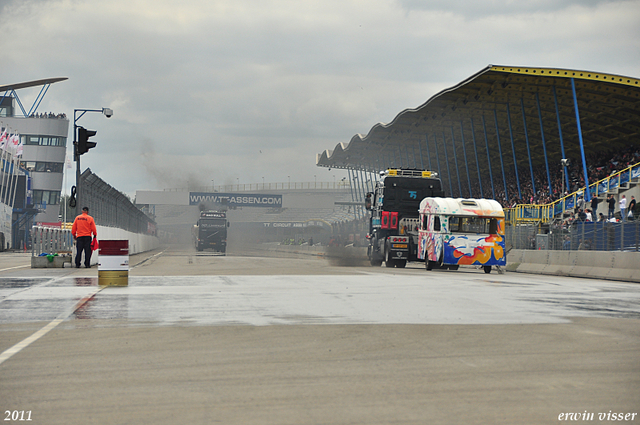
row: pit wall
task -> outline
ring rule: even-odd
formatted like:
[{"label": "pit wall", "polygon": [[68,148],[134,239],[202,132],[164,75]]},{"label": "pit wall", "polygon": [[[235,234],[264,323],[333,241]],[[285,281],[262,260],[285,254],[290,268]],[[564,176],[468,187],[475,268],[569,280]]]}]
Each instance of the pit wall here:
[{"label": "pit wall", "polygon": [[[540,274],[636,282],[640,283],[640,253],[636,252],[575,251],[529,250],[511,250],[507,256],[507,271],[535,274]],[[322,257],[329,259],[341,257],[342,258],[358,259],[362,265],[367,265],[366,248],[348,247],[344,249],[331,250],[321,246],[286,246],[275,244],[264,244],[259,248],[266,251]]]},{"label": "pit wall", "polygon": [[575,251],[531,250],[511,250],[508,254],[508,261],[507,270],[525,273],[591,278],[636,282],[640,283],[640,253],[636,252]]},{"label": "pit wall", "polygon": [[[152,250],[158,247],[160,243],[157,237],[143,234],[134,233],[117,228],[97,225],[98,241],[105,240],[129,240],[129,255],[135,254]],[[98,256],[96,252],[94,252],[91,257],[91,264],[94,265],[98,263]]]}]

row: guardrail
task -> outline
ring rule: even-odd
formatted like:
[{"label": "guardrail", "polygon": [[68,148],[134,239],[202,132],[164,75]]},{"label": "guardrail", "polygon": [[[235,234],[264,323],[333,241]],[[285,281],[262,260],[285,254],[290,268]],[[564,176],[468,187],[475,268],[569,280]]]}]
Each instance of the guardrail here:
[{"label": "guardrail", "polygon": [[40,226],[33,226],[31,230],[32,252],[32,256],[38,256],[44,253],[49,254],[64,252],[71,252],[73,248],[73,238],[70,229],[55,228]]},{"label": "guardrail", "polygon": [[[576,207],[579,197],[585,194],[584,188],[550,204],[542,205],[522,204],[515,207],[505,209],[505,218],[508,224],[512,224],[526,222],[537,222],[546,223],[551,221],[565,211]],[[610,193],[624,186],[628,185],[635,179],[640,179],[640,163],[638,163],[610,176],[589,185],[589,192],[592,197]]]}]

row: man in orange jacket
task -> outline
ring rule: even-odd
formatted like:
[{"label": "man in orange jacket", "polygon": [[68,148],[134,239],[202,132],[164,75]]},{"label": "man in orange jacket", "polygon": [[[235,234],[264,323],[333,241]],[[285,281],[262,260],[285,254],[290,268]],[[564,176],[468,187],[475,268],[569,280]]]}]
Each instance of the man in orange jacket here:
[{"label": "man in orange jacket", "polygon": [[84,251],[85,255],[85,268],[91,268],[90,262],[92,251],[91,247],[92,239],[92,234],[97,238],[97,231],[94,219],[88,214],[88,207],[83,207],[82,214],[76,217],[72,226],[72,234],[76,242],[76,248],[77,252],[75,260],[76,268],[80,268],[82,251]]}]

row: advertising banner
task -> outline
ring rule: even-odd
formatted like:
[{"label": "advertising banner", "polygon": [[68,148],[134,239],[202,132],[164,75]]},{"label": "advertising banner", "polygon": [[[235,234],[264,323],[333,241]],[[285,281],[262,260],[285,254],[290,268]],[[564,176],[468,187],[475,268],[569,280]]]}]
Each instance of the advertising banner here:
[{"label": "advertising banner", "polygon": [[189,205],[198,205],[202,203],[207,204],[220,204],[238,207],[261,207],[282,208],[282,195],[266,194],[231,193],[189,192]]}]

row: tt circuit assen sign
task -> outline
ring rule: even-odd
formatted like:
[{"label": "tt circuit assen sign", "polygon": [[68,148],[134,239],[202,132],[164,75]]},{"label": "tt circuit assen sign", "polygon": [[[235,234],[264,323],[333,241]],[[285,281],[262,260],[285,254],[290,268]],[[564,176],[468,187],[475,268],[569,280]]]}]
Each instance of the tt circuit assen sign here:
[{"label": "tt circuit assen sign", "polygon": [[282,208],[282,195],[264,194],[250,194],[226,193],[190,192],[189,197],[189,205],[210,204],[225,204],[229,206],[242,207],[263,207]]}]

